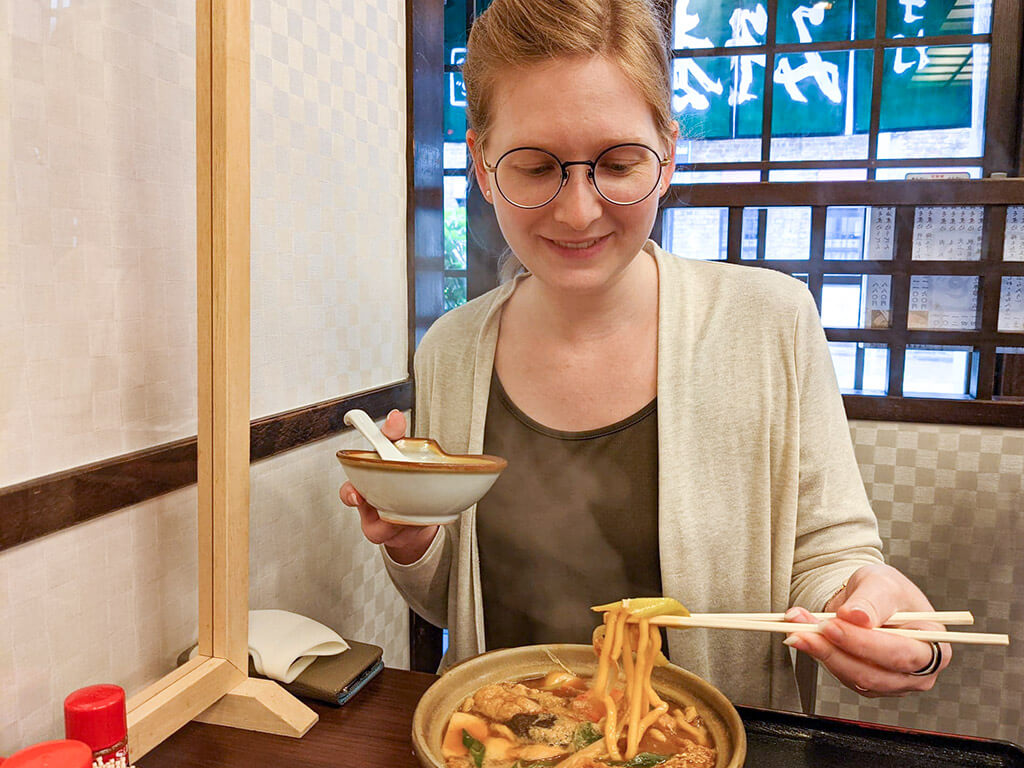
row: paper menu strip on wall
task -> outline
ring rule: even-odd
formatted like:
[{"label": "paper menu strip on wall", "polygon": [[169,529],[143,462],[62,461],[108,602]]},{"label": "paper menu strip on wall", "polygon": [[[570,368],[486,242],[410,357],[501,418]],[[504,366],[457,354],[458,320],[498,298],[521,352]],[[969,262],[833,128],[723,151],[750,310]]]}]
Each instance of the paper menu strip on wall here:
[{"label": "paper menu strip on wall", "polygon": [[998,332],[1024,332],[1024,277],[1018,276],[1004,276],[1002,279],[998,328]]},{"label": "paper menu strip on wall", "polygon": [[1024,206],[1009,206],[1007,210],[1007,215],[1003,256],[1003,261],[1024,261]]},{"label": "paper menu strip on wall", "polygon": [[982,231],[984,216],[982,206],[922,206],[915,209],[912,260],[976,261],[981,259]]},{"label": "paper menu strip on wall", "polygon": [[865,296],[865,315],[862,319],[862,327],[869,328],[889,328],[891,323],[891,275],[867,275],[866,279]]},{"label": "paper menu strip on wall", "polygon": [[894,207],[872,207],[870,211],[870,234],[864,259],[871,260],[892,260],[895,228],[896,213]]},{"label": "paper menu strip on wall", "polygon": [[978,278],[974,276],[943,276],[919,275],[911,277],[907,327],[913,329],[971,330],[977,327],[977,308]]}]

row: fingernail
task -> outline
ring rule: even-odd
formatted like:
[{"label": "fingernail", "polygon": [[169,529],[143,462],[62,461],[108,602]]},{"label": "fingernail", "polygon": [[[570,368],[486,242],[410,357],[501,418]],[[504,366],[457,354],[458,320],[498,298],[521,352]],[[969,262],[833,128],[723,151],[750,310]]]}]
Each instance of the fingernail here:
[{"label": "fingernail", "polygon": [[782,642],[787,646],[797,650],[806,652],[807,648],[807,645],[803,638],[802,638],[794,634],[786,637]]},{"label": "fingernail", "polygon": [[796,607],[792,607],[786,611],[784,615],[784,620],[791,621],[795,619],[800,615],[800,610]]},{"label": "fingernail", "polygon": [[350,506],[356,506],[357,502],[355,494],[351,493],[347,495],[346,503]]},{"label": "fingernail", "polygon": [[863,603],[857,602],[852,602],[846,606],[850,613],[849,618],[858,623],[862,623],[866,625],[872,625],[872,620],[871,613]]}]

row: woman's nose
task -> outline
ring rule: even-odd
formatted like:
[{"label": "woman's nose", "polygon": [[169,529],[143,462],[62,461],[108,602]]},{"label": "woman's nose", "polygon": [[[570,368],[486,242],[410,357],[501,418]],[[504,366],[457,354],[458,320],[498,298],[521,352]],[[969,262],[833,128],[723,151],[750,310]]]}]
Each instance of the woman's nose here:
[{"label": "woman's nose", "polygon": [[550,205],[554,206],[553,215],[558,222],[580,231],[584,230],[603,214],[603,201],[589,177],[586,168],[577,167],[568,169],[569,177],[560,191]]}]

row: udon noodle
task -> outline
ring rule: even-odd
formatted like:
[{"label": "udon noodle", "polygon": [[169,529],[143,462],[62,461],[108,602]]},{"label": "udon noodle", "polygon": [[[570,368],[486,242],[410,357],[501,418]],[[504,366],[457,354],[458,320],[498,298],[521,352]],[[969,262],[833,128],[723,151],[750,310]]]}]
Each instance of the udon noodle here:
[{"label": "udon noodle", "polygon": [[694,706],[663,700],[650,682],[654,667],[668,663],[661,651],[661,632],[649,622],[653,616],[671,613],[686,615],[686,609],[673,599],[651,598],[627,600],[593,608],[603,613],[603,620],[594,633],[594,646],[599,665],[592,679],[580,677],[564,667],[537,679],[486,685],[464,701],[448,723],[442,749],[447,768],[605,768],[614,764],[643,768],[713,768],[718,755],[708,729]]}]

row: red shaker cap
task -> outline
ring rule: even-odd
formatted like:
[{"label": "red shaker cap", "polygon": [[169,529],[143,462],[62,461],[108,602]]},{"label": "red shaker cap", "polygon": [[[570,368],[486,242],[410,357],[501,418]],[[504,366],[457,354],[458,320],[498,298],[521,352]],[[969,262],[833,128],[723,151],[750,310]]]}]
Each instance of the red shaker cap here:
[{"label": "red shaker cap", "polygon": [[93,753],[89,746],[80,741],[68,740],[59,740],[41,743],[21,750],[12,755],[3,762],[4,768],[91,768],[93,761]]},{"label": "red shaker cap", "polygon": [[68,739],[74,739],[87,743],[94,753],[120,743],[127,735],[125,692],[120,686],[104,684],[89,686],[78,690],[68,695],[64,702],[65,734]]}]

